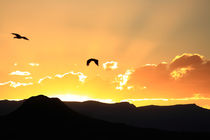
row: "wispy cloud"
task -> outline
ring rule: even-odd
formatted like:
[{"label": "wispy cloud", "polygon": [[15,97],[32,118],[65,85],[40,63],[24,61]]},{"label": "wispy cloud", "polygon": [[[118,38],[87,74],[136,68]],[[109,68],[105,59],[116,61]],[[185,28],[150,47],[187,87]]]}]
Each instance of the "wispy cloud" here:
[{"label": "wispy cloud", "polygon": [[67,75],[72,74],[73,75],[77,75],[79,78],[80,83],[81,82],[85,82],[85,79],[88,77],[84,75],[84,74],[80,72],[76,72],[70,71],[72,72],[68,72],[63,74],[56,74],[54,77],[62,78]]},{"label": "wispy cloud", "polygon": [[0,83],[0,86],[4,85],[8,85],[8,83],[11,87],[15,88],[20,86],[24,86],[33,85],[33,83],[32,82],[28,83],[24,83],[11,81],[7,81],[9,82]]},{"label": "wispy cloud", "polygon": [[51,76],[48,76],[44,77],[38,80],[39,85],[43,80],[48,79],[52,79],[52,77]]},{"label": "wispy cloud", "polygon": [[39,66],[40,64],[39,63],[35,63],[31,62],[30,64],[29,62],[29,65],[35,67],[35,66]]},{"label": "wispy cloud", "polygon": [[14,75],[27,76],[31,75],[31,73],[29,72],[15,71],[13,72],[12,72],[8,75]]},{"label": "wispy cloud", "polygon": [[40,79],[39,79],[38,83],[40,84],[43,80],[47,79],[62,78],[70,74],[73,75],[79,76],[78,77],[80,82],[84,83],[86,78],[88,77],[81,72],[75,72],[71,71],[63,74],[57,74],[53,76],[46,76]]},{"label": "wispy cloud", "polygon": [[25,77],[25,79],[34,79],[31,77]]}]

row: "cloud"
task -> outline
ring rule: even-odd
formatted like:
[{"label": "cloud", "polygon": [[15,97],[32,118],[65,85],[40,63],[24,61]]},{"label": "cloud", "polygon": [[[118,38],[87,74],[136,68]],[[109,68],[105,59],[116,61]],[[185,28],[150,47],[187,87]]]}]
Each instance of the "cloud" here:
[{"label": "cloud", "polygon": [[205,62],[204,57],[198,54],[194,54],[184,53],[184,54],[176,56],[171,62],[170,65],[170,69],[173,70],[178,68],[189,67],[196,67],[201,65]]},{"label": "cloud", "polygon": [[162,83],[167,82],[170,77],[167,67],[168,67],[168,64],[164,62],[157,65],[153,64],[147,64],[138,68],[136,68],[134,73],[131,74],[130,83],[140,85],[142,87],[146,86],[147,87],[155,86],[155,83]]},{"label": "cloud", "polygon": [[194,82],[195,83],[203,83],[204,86],[205,84],[210,82],[209,78],[210,78],[209,72],[210,70],[210,61],[206,59],[204,59],[204,56],[197,54],[187,54],[185,53],[179,56],[176,56],[171,62],[169,66],[169,70],[171,71],[171,76],[172,76],[174,71],[176,73],[181,76],[183,81],[190,83]]},{"label": "cloud", "polygon": [[172,95],[176,97],[177,96],[182,96],[191,95],[197,92],[201,93],[202,94],[209,94],[210,92],[210,87],[207,85],[210,85],[210,73],[209,75],[210,67],[210,61],[205,59],[204,58],[203,56],[198,54],[194,54],[184,53],[184,54],[176,56],[170,63],[166,63],[166,62],[155,65],[156,64],[148,64],[135,69],[135,73],[134,71],[130,76],[130,80],[126,82],[133,85],[136,87],[142,87],[146,86],[148,91],[154,95],[155,93],[159,95],[159,96],[168,95],[166,96]]},{"label": "cloud", "polygon": [[25,79],[33,79],[33,77],[25,77]]},{"label": "cloud", "polygon": [[31,63],[28,64],[33,67],[35,66],[39,66],[41,64],[31,62]]},{"label": "cloud", "polygon": [[68,72],[63,74],[56,74],[54,77],[62,78],[67,75],[72,74],[73,75],[77,75],[79,77],[79,81],[84,83],[86,78],[88,77],[84,75],[84,74],[80,72],[76,72],[70,71],[72,72]]},{"label": "cloud", "polygon": [[171,77],[175,79],[176,80],[180,79],[181,78],[188,72],[194,69],[190,67],[186,67],[184,68],[179,68],[175,70],[170,73]]},{"label": "cloud", "polygon": [[15,71],[13,72],[12,72],[8,75],[14,75],[27,76],[31,75],[31,73],[29,72]]},{"label": "cloud", "polygon": [[42,78],[41,77],[38,81],[39,85],[43,80],[47,79],[62,78],[66,76],[72,74],[70,75],[74,75],[78,76],[80,82],[84,83],[86,78],[88,77],[81,72],[75,72],[71,71],[63,74],[57,74],[53,76],[46,76]]},{"label": "cloud", "polygon": [[44,77],[39,79],[38,81],[39,85],[43,80],[48,79],[52,79],[52,77],[50,76],[46,76]]},{"label": "cloud", "polygon": [[[117,77],[115,79],[114,83],[117,83],[116,89],[119,90],[123,90],[127,83],[130,77],[130,75],[135,71],[131,69],[127,69],[129,70],[126,70],[125,74],[121,74],[117,75]],[[133,88],[133,86],[127,86],[127,89],[129,89]]]},{"label": "cloud", "polygon": [[106,70],[113,70],[118,68],[118,62],[113,61],[110,61],[103,63],[103,68]]},{"label": "cloud", "polygon": [[9,82],[0,83],[0,87],[2,85],[7,85],[8,83],[11,87],[15,88],[20,86],[24,86],[33,85],[33,83],[32,82],[28,83],[24,83],[11,81],[7,81]]}]

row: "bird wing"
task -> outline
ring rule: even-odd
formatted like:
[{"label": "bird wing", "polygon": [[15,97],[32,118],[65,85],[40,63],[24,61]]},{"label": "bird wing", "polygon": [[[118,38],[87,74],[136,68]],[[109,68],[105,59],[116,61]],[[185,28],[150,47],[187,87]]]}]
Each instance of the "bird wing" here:
[{"label": "bird wing", "polygon": [[88,59],[86,65],[89,66],[89,65],[92,60],[93,59]]},{"label": "bird wing", "polygon": [[22,36],[16,33],[10,33],[16,36],[16,37],[20,37]]},{"label": "bird wing", "polygon": [[90,58],[92,59],[88,59],[87,62],[87,66],[89,66],[90,62],[93,61],[94,61],[97,66],[99,65],[98,62],[98,60],[96,59]]},{"label": "bird wing", "polygon": [[99,66],[98,60],[96,58],[94,61],[97,66]]},{"label": "bird wing", "polygon": [[26,37],[22,37],[23,39],[28,40],[30,40]]}]

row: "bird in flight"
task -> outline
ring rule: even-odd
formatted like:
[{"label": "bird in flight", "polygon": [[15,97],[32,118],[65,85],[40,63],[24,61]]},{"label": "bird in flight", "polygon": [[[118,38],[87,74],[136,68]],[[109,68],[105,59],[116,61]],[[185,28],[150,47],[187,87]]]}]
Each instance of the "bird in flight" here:
[{"label": "bird in flight", "polygon": [[16,36],[13,37],[16,39],[22,39],[29,40],[27,37],[19,35],[20,34],[14,33],[10,33]]},{"label": "bird in flight", "polygon": [[95,63],[98,67],[99,65],[98,61],[99,62],[97,59],[91,58],[87,60],[87,66],[89,66],[90,62],[93,62],[91,61],[95,62]]}]

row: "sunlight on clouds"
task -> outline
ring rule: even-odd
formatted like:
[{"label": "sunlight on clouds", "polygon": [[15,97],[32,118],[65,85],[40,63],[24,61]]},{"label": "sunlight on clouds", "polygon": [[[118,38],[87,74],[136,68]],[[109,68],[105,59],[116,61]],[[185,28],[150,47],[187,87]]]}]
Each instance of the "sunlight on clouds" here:
[{"label": "sunlight on clouds", "polygon": [[130,90],[134,88],[134,86],[128,86],[127,89]]},{"label": "sunlight on clouds", "polygon": [[201,59],[205,59],[203,58],[205,57],[199,54],[198,54],[184,53],[183,54],[175,56],[174,60],[173,58],[171,62],[172,63],[179,59],[184,58],[186,59],[187,58],[197,57]]},{"label": "sunlight on clouds", "polygon": [[13,82],[11,80],[10,86],[15,88],[20,86],[24,86],[33,85],[33,83],[32,82],[28,83],[27,83]]},{"label": "sunlight on clouds", "polygon": [[0,83],[0,85],[6,85],[10,83],[11,82],[13,81],[7,81],[9,82]]},{"label": "sunlight on clouds", "polygon": [[106,70],[113,70],[118,68],[118,62],[113,61],[110,61],[103,63],[103,68]]},{"label": "sunlight on clouds", "polygon": [[184,53],[184,54],[176,56],[171,62],[170,65],[170,69],[173,70],[177,69],[178,68],[184,68],[188,67],[197,68],[201,66],[201,65],[205,65],[208,61],[204,59],[204,57],[202,55],[198,54],[194,54]]},{"label": "sunlight on clouds", "polygon": [[158,65],[154,64],[146,64],[143,66],[152,66],[156,67]]},{"label": "sunlight on clouds", "polygon": [[125,85],[126,85],[128,80],[129,80],[130,76],[134,71],[135,70],[129,69],[124,73],[126,74],[120,74],[116,77],[114,82],[119,84],[118,85],[116,88],[118,90],[123,90]]},{"label": "sunlight on clouds", "polygon": [[35,66],[39,66],[41,64],[31,62],[31,63],[28,64],[33,67]]},{"label": "sunlight on clouds", "polygon": [[34,79],[31,77],[25,77],[25,79]]},{"label": "sunlight on clouds", "polygon": [[84,75],[84,74],[80,72],[76,72],[70,71],[72,72],[68,72],[63,74],[56,74],[54,77],[62,78],[67,75],[69,74],[76,75],[79,77],[79,81],[83,83],[84,83],[86,78],[88,77]]},{"label": "sunlight on clouds", "polygon": [[32,74],[29,72],[15,71],[13,72],[12,72],[8,75],[16,75],[27,76]]},{"label": "sunlight on clouds", "polygon": [[20,86],[24,86],[33,85],[33,83],[32,82],[28,83],[23,83],[11,81],[7,81],[9,82],[0,83],[0,85],[5,85],[10,84],[10,86],[15,88]]},{"label": "sunlight on clouds", "polygon": [[77,75],[79,79],[80,82],[84,83],[86,78],[88,77],[84,75],[84,74],[80,72],[76,72],[70,71],[72,72],[68,72],[63,74],[57,74],[53,76],[46,76],[40,79],[39,79],[38,83],[40,84],[43,80],[48,79],[61,78],[65,77],[65,76],[70,74],[75,75]]},{"label": "sunlight on clouds", "polygon": [[52,77],[51,76],[47,76],[45,77],[44,77],[40,79],[39,79],[38,83],[40,84],[43,80],[48,79],[52,79]]},{"label": "sunlight on clouds", "polygon": [[170,74],[173,79],[177,80],[183,77],[188,71],[193,70],[193,68],[189,67],[185,67],[187,68],[179,68],[171,72]]}]

